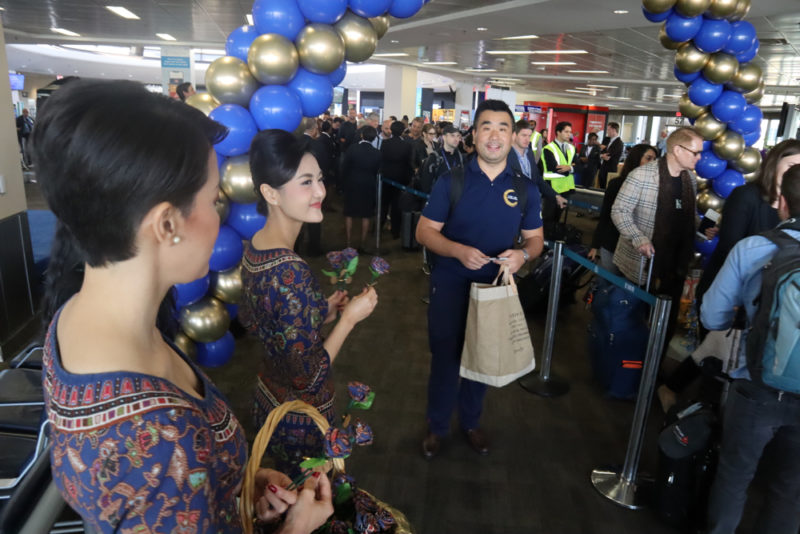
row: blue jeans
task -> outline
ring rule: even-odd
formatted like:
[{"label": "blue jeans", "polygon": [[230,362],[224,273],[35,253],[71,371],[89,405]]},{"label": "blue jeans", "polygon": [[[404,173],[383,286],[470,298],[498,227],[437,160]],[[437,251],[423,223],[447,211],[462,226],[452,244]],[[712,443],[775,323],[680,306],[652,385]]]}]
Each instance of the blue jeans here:
[{"label": "blue jeans", "polygon": [[461,427],[466,430],[477,428],[487,388],[484,384],[461,378],[459,374],[469,300],[470,280],[457,276],[451,276],[434,268],[431,278],[430,304],[428,309],[429,341],[432,356],[428,390],[427,416],[430,431],[441,436],[448,435],[453,410],[457,404]]},{"label": "blue jeans", "polygon": [[740,521],[746,501],[748,487],[754,475],[765,447],[771,443],[770,452],[775,456],[773,464],[776,468],[770,473],[768,493],[764,506],[759,512],[754,532],[774,534],[797,534],[800,527],[800,397],[780,394],[776,391],[748,380],[736,380],[733,385],[725,409],[723,425],[723,438],[718,469],[712,488],[709,504],[709,534],[734,533]]}]

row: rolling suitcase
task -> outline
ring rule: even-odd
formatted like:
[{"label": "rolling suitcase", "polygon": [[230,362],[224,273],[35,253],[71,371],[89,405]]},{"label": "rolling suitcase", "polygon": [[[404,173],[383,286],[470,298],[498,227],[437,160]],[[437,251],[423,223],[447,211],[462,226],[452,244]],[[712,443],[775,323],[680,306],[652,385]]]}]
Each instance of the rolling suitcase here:
[{"label": "rolling suitcase", "polygon": [[420,249],[420,245],[416,240],[415,235],[416,229],[421,213],[418,211],[404,211],[401,215],[401,245],[403,249],[412,251]]},{"label": "rolling suitcase", "polygon": [[[528,313],[547,310],[553,263],[553,250],[546,250],[541,256],[538,264],[525,276],[520,278],[517,283],[520,301],[524,311]],[[576,291],[588,283],[587,269],[568,257],[564,257],[561,290],[561,304],[568,303]],[[582,257],[586,257],[588,253],[588,248],[581,244],[565,245],[565,246]]]},{"label": "rolling suitcase", "polygon": [[[648,305],[622,289],[604,281],[598,283],[592,303],[593,318],[589,328],[589,351],[594,377],[608,397],[626,400],[635,399],[638,392],[649,335],[648,320]],[[648,291],[652,272],[652,262],[651,260],[647,283]],[[643,256],[640,272],[644,269],[645,260]]]}]

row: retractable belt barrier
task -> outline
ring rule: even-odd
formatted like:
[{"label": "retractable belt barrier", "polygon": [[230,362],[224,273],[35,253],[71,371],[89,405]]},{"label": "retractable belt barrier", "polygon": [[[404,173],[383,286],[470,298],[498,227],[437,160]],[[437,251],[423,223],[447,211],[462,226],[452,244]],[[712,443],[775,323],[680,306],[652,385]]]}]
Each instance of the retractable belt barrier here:
[{"label": "retractable belt barrier", "polygon": [[[382,177],[379,173],[377,178],[376,201],[376,220],[375,224],[376,254],[380,254],[380,242],[382,205],[383,183],[385,183],[397,189],[414,195],[426,200],[428,199],[430,195],[421,191],[412,188],[390,179]],[[397,224],[398,222],[392,223]]]},{"label": "retractable belt barrier", "polygon": [[640,508],[645,504],[641,489],[648,482],[638,478],[638,468],[644,439],[645,427],[655,387],[661,353],[664,347],[668,318],[672,303],[669,297],[652,295],[631,282],[606,270],[564,246],[563,241],[545,243],[554,252],[542,362],[539,370],[519,379],[519,383],[525,389],[540,396],[552,397],[564,394],[569,390],[569,384],[550,374],[564,257],[567,257],[590,270],[597,276],[620,288],[632,296],[643,301],[651,306],[650,331],[641,381],[638,394],[623,469],[617,470],[600,468],[592,470],[591,481],[598,492],[621,506],[632,509]]}]

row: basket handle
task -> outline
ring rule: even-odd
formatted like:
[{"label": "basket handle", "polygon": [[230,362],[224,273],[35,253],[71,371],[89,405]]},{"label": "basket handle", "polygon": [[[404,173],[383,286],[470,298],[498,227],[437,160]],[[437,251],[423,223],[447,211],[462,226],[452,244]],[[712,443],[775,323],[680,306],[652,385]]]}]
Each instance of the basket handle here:
[{"label": "basket handle", "polygon": [[[251,455],[246,466],[243,484],[240,499],[240,514],[245,534],[253,534],[255,480],[256,474],[261,466],[261,462],[270,439],[282,419],[289,413],[300,413],[311,418],[324,436],[330,426],[326,418],[313,406],[303,401],[296,400],[285,402],[270,412],[264,424],[255,438]],[[335,472],[344,472],[344,459],[338,458],[332,460]]]}]

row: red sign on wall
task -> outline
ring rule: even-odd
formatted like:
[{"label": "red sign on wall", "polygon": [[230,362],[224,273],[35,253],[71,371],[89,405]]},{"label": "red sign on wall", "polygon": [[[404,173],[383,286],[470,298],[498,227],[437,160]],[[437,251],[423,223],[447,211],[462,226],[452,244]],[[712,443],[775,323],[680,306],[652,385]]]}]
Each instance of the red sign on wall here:
[{"label": "red sign on wall", "polygon": [[587,122],[587,133],[598,133],[598,136],[602,138],[602,133],[605,128],[606,116],[605,114],[588,113]]}]

